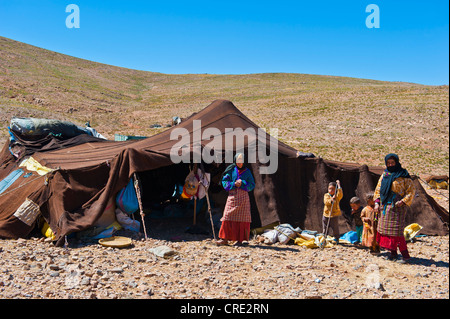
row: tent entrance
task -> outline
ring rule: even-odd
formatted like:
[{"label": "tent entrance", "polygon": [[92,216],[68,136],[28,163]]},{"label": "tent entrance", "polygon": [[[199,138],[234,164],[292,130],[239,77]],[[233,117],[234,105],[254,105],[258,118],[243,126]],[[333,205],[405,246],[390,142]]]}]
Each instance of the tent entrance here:
[{"label": "tent entrance", "polygon": [[[145,215],[145,221],[148,237],[169,240],[198,240],[206,237],[213,238],[211,222],[206,197],[199,198],[196,200],[183,198],[181,195],[186,178],[193,166],[188,164],[181,163],[152,170],[137,173],[141,187],[141,195],[143,208]],[[220,220],[226,200],[227,194],[225,190],[217,184],[223,170],[215,165],[205,165],[205,171],[211,174],[210,188],[208,192],[212,211],[215,228],[216,237],[220,226]],[[195,222],[196,233],[189,233],[189,229],[191,229]],[[136,218],[139,218],[139,212],[135,212]],[[194,205],[196,215],[194,220]]]},{"label": "tent entrance", "polygon": [[[137,173],[141,187],[141,195],[147,233],[150,238],[173,239],[179,238],[185,240],[189,238],[198,240],[200,236],[213,238],[211,222],[206,196],[197,199],[195,204],[194,199],[184,199],[181,195],[186,177],[193,168],[192,164],[181,163],[152,170]],[[204,164],[205,172],[210,174],[210,183],[208,192],[215,234],[217,238],[221,223],[221,219],[226,202],[228,194],[219,183],[226,164]],[[260,220],[253,193],[249,192],[252,209],[252,227],[260,227]],[[199,232],[192,234],[197,236],[187,236],[194,223],[194,208],[196,213],[195,223]],[[139,211],[135,213],[135,218],[140,219]]]}]

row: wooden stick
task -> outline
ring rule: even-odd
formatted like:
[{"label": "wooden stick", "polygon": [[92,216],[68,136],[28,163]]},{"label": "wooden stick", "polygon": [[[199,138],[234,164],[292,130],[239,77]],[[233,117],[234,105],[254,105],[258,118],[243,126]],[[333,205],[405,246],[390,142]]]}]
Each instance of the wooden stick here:
[{"label": "wooden stick", "polygon": [[200,164],[203,177],[206,178],[208,185],[208,187],[206,187],[200,180],[200,183],[199,188],[200,186],[200,185],[204,187],[207,201],[209,215],[213,234],[214,240],[216,240],[216,237],[214,227],[214,223],[213,221],[211,208],[209,196],[208,191],[209,193],[209,186],[210,182],[207,177],[203,164],[202,162],[201,164]]},{"label": "wooden stick", "polygon": [[141,194],[139,184],[139,180],[135,172],[134,175],[134,184],[138,201],[139,204],[140,214],[143,225],[145,240],[147,240],[148,239],[146,230],[146,226],[145,224],[143,208],[141,198]]},{"label": "wooden stick", "polygon": [[212,217],[212,213],[210,203],[208,192],[210,186],[206,187],[202,184],[202,185],[205,189],[207,201],[208,206],[208,210],[210,217],[210,218],[212,229],[214,240],[216,240],[215,230],[214,229],[214,225]]},{"label": "wooden stick", "polygon": [[193,221],[193,225],[196,225],[196,209],[197,199],[194,195],[194,212]]}]

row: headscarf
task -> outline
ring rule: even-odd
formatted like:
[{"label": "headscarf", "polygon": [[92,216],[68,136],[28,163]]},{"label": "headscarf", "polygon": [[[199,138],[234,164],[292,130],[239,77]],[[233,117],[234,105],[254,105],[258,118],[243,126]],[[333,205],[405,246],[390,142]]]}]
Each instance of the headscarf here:
[{"label": "headscarf", "polygon": [[[395,179],[400,177],[411,178],[407,170],[402,167],[399,161],[399,157],[393,153],[391,153],[385,156],[385,160],[386,168],[384,172],[383,177],[381,184],[380,191],[380,195],[381,203],[385,204],[385,202],[389,197],[391,191],[391,187],[392,183]],[[387,162],[390,158],[394,159],[396,163],[395,166],[387,167]]]},{"label": "headscarf", "polygon": [[[221,181],[222,180],[224,176],[233,170],[236,166],[236,162],[239,157],[240,160],[241,158],[243,162],[245,158],[243,153],[236,153],[234,157],[234,159],[233,163],[228,166],[227,167],[223,173],[221,177]],[[245,169],[245,163],[244,166],[239,170],[241,171]]]}]

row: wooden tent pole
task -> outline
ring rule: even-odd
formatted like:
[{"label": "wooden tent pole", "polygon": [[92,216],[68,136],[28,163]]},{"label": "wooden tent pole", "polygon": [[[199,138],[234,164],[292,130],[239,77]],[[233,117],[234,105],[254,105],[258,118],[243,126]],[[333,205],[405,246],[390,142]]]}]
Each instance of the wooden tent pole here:
[{"label": "wooden tent pole", "polygon": [[141,193],[139,185],[139,180],[135,172],[134,175],[134,184],[138,201],[139,204],[140,214],[143,225],[145,240],[147,240],[148,239],[147,234],[145,222],[144,217],[143,207],[141,197]]},{"label": "wooden tent pole", "polygon": [[197,199],[195,195],[194,197],[194,212],[193,221],[193,225],[196,225],[196,209]]},{"label": "wooden tent pole", "polygon": [[216,240],[215,230],[214,229],[214,225],[212,217],[212,213],[211,208],[209,196],[208,191],[209,193],[209,184],[210,182],[207,177],[204,167],[203,163],[200,164],[203,177],[206,178],[208,186],[205,186],[202,181],[200,181],[200,185],[204,187],[207,201],[209,215],[213,234],[214,240]]},{"label": "wooden tent pole", "polygon": [[[196,212],[197,198],[195,193],[194,198],[194,212],[193,221],[193,225],[196,225]],[[195,163],[193,168],[194,172],[194,174],[197,174],[197,164]]]}]

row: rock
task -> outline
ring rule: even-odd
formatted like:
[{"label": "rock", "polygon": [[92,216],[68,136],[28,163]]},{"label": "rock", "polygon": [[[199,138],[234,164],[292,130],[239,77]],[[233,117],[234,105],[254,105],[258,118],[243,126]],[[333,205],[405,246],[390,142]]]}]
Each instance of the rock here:
[{"label": "rock", "polygon": [[170,248],[171,247],[166,246],[162,245],[164,246],[160,246],[153,248],[149,249],[150,252],[159,257],[167,258],[173,255],[177,254],[178,253]]},{"label": "rock", "polygon": [[54,264],[50,264],[48,267],[50,268],[48,269],[55,270],[60,270],[60,267],[59,266]]},{"label": "rock", "polygon": [[122,267],[116,267],[109,270],[109,271],[113,273],[122,273],[124,271]]}]

